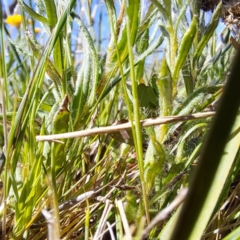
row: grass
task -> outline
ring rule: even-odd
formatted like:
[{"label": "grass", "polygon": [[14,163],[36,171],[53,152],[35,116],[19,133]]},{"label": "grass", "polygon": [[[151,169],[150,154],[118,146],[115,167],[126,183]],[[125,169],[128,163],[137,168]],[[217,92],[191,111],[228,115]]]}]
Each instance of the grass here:
[{"label": "grass", "polygon": [[[239,210],[237,200],[239,185],[239,88],[238,74],[239,55],[234,48],[238,46],[237,25],[232,32],[226,27],[220,33],[216,30],[223,12],[221,2],[216,6],[213,13],[202,11],[196,1],[154,1],[142,3],[133,0],[116,2],[110,0],[99,2],[39,0],[34,2],[18,1],[20,14],[1,21],[0,73],[1,85],[0,141],[4,165],[1,169],[2,192],[0,213],[2,221],[1,236],[5,239],[129,239],[236,239],[239,231]],[[41,25],[40,33],[33,30]]]}]

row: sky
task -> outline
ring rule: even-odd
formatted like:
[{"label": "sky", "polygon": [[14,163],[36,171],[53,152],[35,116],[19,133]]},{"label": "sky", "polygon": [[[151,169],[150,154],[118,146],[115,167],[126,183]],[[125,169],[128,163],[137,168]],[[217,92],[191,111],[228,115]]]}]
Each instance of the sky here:
[{"label": "sky", "polygon": [[[105,4],[103,0],[93,0],[91,6],[91,17],[93,25],[90,24],[88,4],[89,0],[83,0],[77,1],[76,12],[79,14],[92,36],[95,41],[95,45],[97,49],[99,55],[102,56],[106,51],[107,46],[110,39],[110,34],[107,14]],[[79,53],[79,59],[82,56],[81,39],[79,36],[79,28],[77,24],[73,22],[72,33],[72,51]],[[8,29],[13,39],[19,39],[19,33],[25,31],[19,31],[14,27],[9,27],[8,25]],[[43,31],[37,34],[37,39],[40,44],[44,45],[47,39],[47,35]],[[217,28],[217,32],[219,35],[225,25],[219,23],[219,27]],[[210,21],[211,16],[211,12],[205,14],[206,16],[206,22]],[[3,0],[5,5],[6,4],[10,5],[14,0]],[[118,1],[115,1],[117,14],[118,16],[119,8]],[[159,52],[157,56],[162,59],[163,53],[161,51],[162,47]],[[40,27],[42,30],[42,27],[39,22],[35,22],[35,27]],[[25,3],[29,5],[29,0],[25,0]],[[142,0],[144,6],[147,0]],[[151,62],[151,58],[147,58],[150,59],[147,63]],[[34,5],[34,0],[32,0],[32,1]],[[150,31],[152,31],[152,27]]]}]

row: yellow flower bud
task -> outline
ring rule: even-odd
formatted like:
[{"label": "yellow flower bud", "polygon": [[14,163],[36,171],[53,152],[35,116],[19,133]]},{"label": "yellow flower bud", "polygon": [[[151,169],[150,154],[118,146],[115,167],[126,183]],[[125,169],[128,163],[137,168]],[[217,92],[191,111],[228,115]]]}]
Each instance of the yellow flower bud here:
[{"label": "yellow flower bud", "polygon": [[22,19],[21,15],[17,14],[13,14],[15,15],[11,15],[6,18],[6,23],[9,25],[15,26],[15,27],[19,28],[21,24],[22,20]]},{"label": "yellow flower bud", "polygon": [[40,28],[36,27],[34,30],[36,34],[40,32],[42,30]]}]

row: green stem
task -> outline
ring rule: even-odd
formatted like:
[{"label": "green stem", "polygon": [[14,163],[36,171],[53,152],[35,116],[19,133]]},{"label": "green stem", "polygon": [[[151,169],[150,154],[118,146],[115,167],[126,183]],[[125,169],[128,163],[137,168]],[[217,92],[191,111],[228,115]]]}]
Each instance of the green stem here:
[{"label": "green stem", "polygon": [[167,28],[169,34],[170,40],[169,39],[170,43],[170,57],[169,55],[170,67],[172,69],[174,69],[175,60],[178,47],[178,44],[176,35],[172,25],[169,23],[171,22],[169,22],[166,28]]},{"label": "green stem", "polygon": [[[1,100],[3,115],[2,113],[3,119],[4,137],[5,152],[5,156],[7,156],[7,158],[5,161],[9,162],[8,159],[9,159],[8,154],[8,143],[7,134],[8,136],[7,129],[7,122],[6,111],[5,94],[4,90],[6,87],[4,88],[4,83],[3,79],[0,79],[0,92],[2,96],[0,100]],[[4,176],[4,187],[2,203],[3,203],[2,220],[2,234],[3,238],[5,237],[6,233],[6,228],[7,210],[7,195],[8,169],[9,168],[5,167]],[[4,164],[4,163],[5,162],[1,163]],[[3,169],[3,166],[2,167]]]},{"label": "green stem", "polygon": [[146,184],[144,178],[144,163],[143,159],[142,138],[141,129],[140,118],[140,114],[139,109],[140,109],[138,96],[137,87],[137,82],[135,78],[134,64],[134,60],[132,48],[133,48],[131,41],[131,34],[129,17],[127,14],[127,36],[128,52],[129,56],[130,72],[132,86],[133,102],[133,107],[134,115],[135,127],[133,124],[132,127],[133,133],[135,130],[136,136],[136,140],[135,145],[137,154],[138,164],[139,169],[142,188],[143,199],[144,203],[146,216],[148,224],[150,223],[150,218],[148,204],[148,198],[146,190]]},{"label": "green stem", "polygon": [[51,150],[51,183],[51,187],[53,195],[53,205],[55,221],[55,224],[57,232],[56,234],[59,238],[60,234],[60,222],[59,211],[58,204],[59,206],[57,193],[56,176],[56,162],[55,147],[56,143],[52,143]]},{"label": "green stem", "polygon": [[[3,118],[4,139],[5,151],[3,151],[7,159],[4,161],[9,162],[8,145],[8,141],[7,122],[7,111],[9,108],[10,103],[9,98],[7,76],[6,66],[5,59],[5,48],[3,31],[4,31],[3,17],[2,6],[2,0],[0,3],[0,46],[0,94],[1,98],[0,101],[2,110]],[[2,203],[3,203],[2,218],[2,238],[4,239],[6,235],[6,231],[7,225],[6,227],[7,213],[7,200],[8,178],[8,169],[9,168],[5,167],[4,176],[4,187]]]}]

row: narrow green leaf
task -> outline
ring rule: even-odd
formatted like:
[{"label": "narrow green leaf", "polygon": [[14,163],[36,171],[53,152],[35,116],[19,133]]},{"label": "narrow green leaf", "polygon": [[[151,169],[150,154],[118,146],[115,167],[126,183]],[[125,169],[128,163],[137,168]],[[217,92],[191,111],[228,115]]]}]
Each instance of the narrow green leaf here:
[{"label": "narrow green leaf", "polygon": [[155,179],[157,175],[161,174],[162,171],[162,167],[165,160],[165,153],[163,148],[159,142],[157,140],[154,131],[149,129],[150,139],[151,139],[149,143],[144,162],[144,178],[146,183],[147,193],[149,194],[153,187]]},{"label": "narrow green leaf", "polygon": [[138,92],[139,99],[139,103],[141,107],[145,107],[154,108],[158,106],[158,100],[156,95],[152,87],[151,86],[147,86],[144,84],[139,84],[137,88]]},{"label": "narrow green leaf", "polygon": [[136,196],[131,192],[129,190],[126,194],[126,201],[125,210],[126,216],[127,218],[129,223],[137,221],[136,220],[136,213],[138,209],[138,206]]},{"label": "narrow green leaf", "polygon": [[[55,84],[55,86],[58,90],[62,85],[62,79],[59,73],[50,59],[47,59],[47,65],[46,70],[49,76],[53,81]],[[29,31],[26,32],[26,37],[28,41],[30,47],[32,51],[35,58],[39,59],[43,51],[43,50],[42,46],[38,44],[38,42],[34,38],[31,32]]]},{"label": "narrow green leaf", "polygon": [[172,107],[173,109],[172,102],[172,79],[171,72],[167,63],[166,59],[165,57],[162,61],[160,74],[159,75],[156,79],[156,83],[159,91],[160,96],[159,100],[160,112],[160,116],[168,116],[172,114]]},{"label": "narrow green leaf", "polygon": [[[161,67],[159,75],[155,75],[151,78],[155,78],[155,80],[158,90],[159,94],[159,98],[160,116],[165,117],[163,116],[168,116],[172,114],[173,105],[172,100],[172,79],[171,72],[167,63],[166,58],[165,57],[162,61]],[[159,134],[158,139],[161,144],[163,142],[162,141],[169,127],[169,126],[165,124],[161,124],[159,128]]]},{"label": "narrow green leaf", "polygon": [[169,21],[170,16],[168,14],[166,10],[162,4],[157,0],[151,0],[152,2],[158,9],[164,17],[165,19]]},{"label": "narrow green leaf", "polygon": [[[213,120],[208,137],[204,142],[197,168],[190,184],[190,189],[184,204],[177,224],[174,230],[171,240],[184,239],[200,239],[207,225],[215,207],[235,158],[236,154],[239,149],[240,135],[239,129],[240,117],[239,113],[240,99],[239,95],[240,81],[236,81],[240,73],[239,67],[240,57],[240,52],[238,50],[232,70],[231,74],[225,86],[217,112]],[[184,229],[182,226],[183,221],[186,227]],[[231,132],[235,134],[230,136]]]},{"label": "narrow green leaf", "polygon": [[[96,94],[97,88],[99,81],[99,62],[97,53],[91,36],[81,19],[78,15],[72,12],[71,14],[75,22],[79,25],[82,38],[83,42],[84,54],[84,58],[82,67],[78,74],[78,77],[76,85],[76,89],[74,94],[73,105],[73,112],[75,121],[81,121],[80,117],[83,113],[88,113],[88,111],[92,106],[96,100]],[[88,90],[91,86],[91,91]]]},{"label": "narrow green leaf", "polygon": [[31,8],[21,0],[18,0],[19,5],[34,19],[39,21],[45,24],[48,24],[48,19],[43,16],[41,16],[41,15],[37,13]]},{"label": "narrow green leaf", "polygon": [[[62,41],[61,36],[62,38],[62,34],[60,31],[59,36],[55,44],[53,52],[54,63],[56,68],[60,74],[61,75],[62,75],[63,65],[63,48]],[[44,0],[45,3],[47,16],[48,20],[48,24],[51,30],[56,26],[58,19],[57,11],[56,7],[55,2],[54,0]],[[63,90],[65,90],[64,87],[63,85]]]},{"label": "narrow green leaf", "polygon": [[166,224],[158,236],[157,239],[162,240],[170,240],[171,238],[172,233],[174,228],[177,223],[181,208],[181,207],[177,209],[177,210],[171,217],[167,222]]},{"label": "narrow green leaf", "polygon": [[66,95],[63,100],[58,110],[55,114],[53,120],[53,134],[63,133],[68,131],[69,114],[68,105],[68,96]]},{"label": "narrow green leaf", "polygon": [[[127,8],[127,14],[129,18],[130,24],[131,38],[131,42],[132,46],[134,45],[138,28],[139,22],[139,17],[140,1],[133,0],[129,0],[129,4]],[[121,47],[119,45],[119,51],[121,51]]]},{"label": "narrow green leaf", "polygon": [[48,24],[51,30],[54,28],[58,20],[56,8],[55,1],[53,0],[44,0],[45,6],[46,6],[46,10],[48,22]]},{"label": "narrow green leaf", "polygon": [[207,125],[206,123],[200,123],[193,126],[193,127],[186,132],[178,142],[171,150],[170,154],[171,154],[177,149],[179,144],[180,144],[184,141],[185,141],[186,138],[193,132],[199,128],[201,128]]},{"label": "narrow green leaf", "polygon": [[208,42],[211,37],[212,37],[213,33],[218,25],[219,19],[222,9],[222,2],[220,1],[213,15],[210,23],[206,31],[202,37],[201,41],[200,41],[194,54],[193,61],[193,68],[195,68],[198,60],[201,55],[204,48]]},{"label": "narrow green leaf", "polygon": [[[161,36],[160,36],[152,43],[150,43],[149,47],[146,51],[136,58],[134,65],[136,66],[138,64],[149,55],[154,51],[154,49],[158,48],[163,42],[164,38]],[[118,76],[114,78],[109,85],[109,86],[106,87],[103,92],[99,99],[100,100],[102,100],[112,89],[115,86],[121,81],[121,76]],[[124,72],[124,76],[125,76],[130,72],[130,68],[127,68]]]},{"label": "narrow green leaf", "polygon": [[222,239],[225,240],[234,240],[239,239],[240,233],[240,227],[238,227],[234,230],[224,238]]},{"label": "narrow green leaf", "polygon": [[[107,67],[109,70],[104,73],[99,83],[99,85],[97,91],[98,95],[101,95],[100,94],[104,88],[109,82],[111,77],[117,72],[119,67],[117,66],[119,65],[116,50],[112,49],[108,52],[107,61]],[[130,0],[126,12],[130,19],[129,18],[130,23],[131,43],[133,47],[134,45],[138,29],[139,21],[139,14],[140,2],[138,1]],[[127,59],[128,54],[128,50],[126,42],[127,42],[127,30],[126,23],[122,26],[122,30],[119,34],[117,41],[117,48],[119,52],[120,56],[120,59],[122,63]]]},{"label": "narrow green leaf", "polygon": [[189,28],[184,35],[180,45],[176,61],[172,75],[173,83],[173,96],[175,96],[177,92],[177,85],[179,72],[183,65],[185,61],[193,42],[193,40],[195,36],[197,28],[197,21],[195,17],[193,17],[191,24],[189,27]]},{"label": "narrow green leaf", "polygon": [[[53,120],[53,129],[52,127],[53,134],[68,132],[69,124],[69,118],[70,114],[68,108],[68,96],[66,95],[61,104],[58,110],[55,114]],[[66,140],[61,140],[62,143],[55,143],[53,149],[52,149],[54,156],[55,162],[54,167],[56,170],[60,169],[61,166],[65,164],[66,157],[65,148],[65,144]]]},{"label": "narrow green leaf", "polygon": [[194,86],[194,80],[193,80],[191,64],[190,57],[192,56],[188,55],[186,59],[185,64],[183,64],[182,71],[182,73],[184,81],[186,92],[188,96],[193,92]]},{"label": "narrow green leaf", "polygon": [[[141,54],[148,49],[149,45],[149,31],[147,28],[147,30],[143,32],[143,33],[137,41],[136,44],[136,51],[139,55]],[[145,67],[145,59],[143,59],[136,67],[136,78],[138,82],[140,82],[144,75]]]},{"label": "narrow green leaf", "polygon": [[180,14],[179,12],[176,22],[175,29],[176,33],[177,35],[177,33],[179,29],[178,29],[182,19],[185,15],[186,14],[186,10],[189,5],[190,0],[187,0],[184,4],[180,10]]},{"label": "narrow green leaf", "polygon": [[[8,151],[9,157],[6,157],[7,161],[5,162],[8,167],[11,156],[12,166],[12,171],[15,172],[16,165],[19,160],[19,151],[21,150],[22,142],[28,122],[27,122],[34,103],[33,98],[36,102],[35,98],[37,93],[38,87],[42,87],[42,82],[44,78],[46,60],[49,56],[58,37],[58,35],[62,28],[70,11],[75,4],[75,0],[71,0],[68,5],[64,11],[57,24],[54,32],[49,39],[48,44],[43,53],[41,58],[36,66],[35,70],[24,95],[18,109],[15,117],[13,121],[8,140],[9,144],[9,148]],[[7,180],[5,182],[6,191],[9,191],[10,187]]]},{"label": "narrow green leaf", "polygon": [[106,2],[106,6],[108,18],[110,27],[111,39],[108,46],[110,52],[113,51],[114,45],[114,36],[116,35],[117,27],[117,22],[116,11],[115,7],[114,2],[113,0],[108,0],[104,2]]}]

